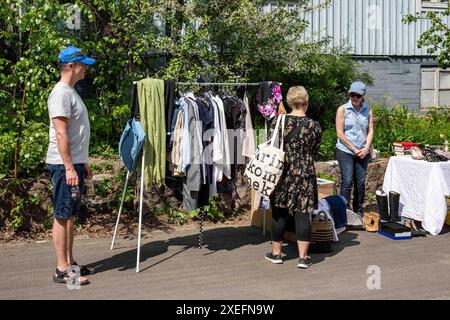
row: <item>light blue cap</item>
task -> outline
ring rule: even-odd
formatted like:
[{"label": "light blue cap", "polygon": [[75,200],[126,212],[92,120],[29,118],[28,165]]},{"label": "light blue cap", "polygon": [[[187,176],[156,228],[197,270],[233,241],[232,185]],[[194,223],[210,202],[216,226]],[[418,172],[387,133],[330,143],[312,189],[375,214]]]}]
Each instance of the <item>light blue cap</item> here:
[{"label": "light blue cap", "polygon": [[366,85],[362,82],[353,82],[350,87],[349,91],[347,92],[352,93],[357,93],[361,95],[365,95],[366,91]]}]

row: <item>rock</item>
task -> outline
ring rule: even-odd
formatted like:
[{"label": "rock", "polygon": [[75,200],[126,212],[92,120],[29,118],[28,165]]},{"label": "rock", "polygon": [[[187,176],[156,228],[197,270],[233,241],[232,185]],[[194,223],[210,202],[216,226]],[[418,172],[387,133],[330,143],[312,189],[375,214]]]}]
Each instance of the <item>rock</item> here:
[{"label": "rock", "polygon": [[[369,163],[368,169],[366,177],[366,195],[373,194],[382,187],[385,173],[389,159],[382,159],[375,162]],[[317,174],[325,173],[335,179],[334,187],[336,191],[340,190],[340,178],[341,180],[339,165],[330,164],[325,162],[316,162],[315,165]]]},{"label": "rock", "polygon": [[92,178],[92,183],[93,181],[94,185],[105,180],[110,180],[115,179],[115,175],[111,174],[94,174]]},{"label": "rock", "polygon": [[86,194],[87,197],[94,197],[95,195],[95,191],[94,184],[93,180],[85,180],[85,184]]},{"label": "rock", "polygon": [[251,189],[243,177],[243,172],[239,172],[238,174],[237,183],[237,195],[238,193],[240,199],[239,204],[240,205],[236,208],[238,212],[239,211],[246,210],[250,210],[251,196]]},{"label": "rock", "polygon": [[375,194],[376,190],[380,190],[382,187],[387,166],[389,160],[387,159],[381,159],[380,161],[374,162],[369,164],[369,166],[366,178],[366,194]]}]

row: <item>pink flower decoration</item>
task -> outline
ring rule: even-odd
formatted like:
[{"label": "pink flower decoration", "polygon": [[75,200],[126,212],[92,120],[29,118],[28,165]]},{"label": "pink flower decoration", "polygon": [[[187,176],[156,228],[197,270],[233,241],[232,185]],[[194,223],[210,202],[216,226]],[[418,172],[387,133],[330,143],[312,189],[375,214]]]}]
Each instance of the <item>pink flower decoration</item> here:
[{"label": "pink flower decoration", "polygon": [[[272,90],[272,94],[273,98],[272,99],[268,99],[266,103],[263,105],[258,105],[257,107],[259,111],[266,119],[270,119],[273,117],[278,115],[278,113],[276,109],[279,104],[282,100],[282,95],[281,86],[276,84]],[[259,99],[258,95],[257,98]]]},{"label": "pink flower decoration", "polygon": [[278,85],[276,85],[272,90],[272,94],[274,98],[274,100],[278,103],[280,103],[282,100],[282,96],[281,87]]}]

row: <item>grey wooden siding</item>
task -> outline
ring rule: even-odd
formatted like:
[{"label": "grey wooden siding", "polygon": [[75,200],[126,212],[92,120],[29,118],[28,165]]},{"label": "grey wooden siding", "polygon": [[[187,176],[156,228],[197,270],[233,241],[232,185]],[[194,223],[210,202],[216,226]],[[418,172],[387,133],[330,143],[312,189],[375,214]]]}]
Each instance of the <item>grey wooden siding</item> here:
[{"label": "grey wooden siding", "polygon": [[390,107],[396,104],[404,104],[411,110],[419,110],[421,87],[421,66],[437,66],[433,58],[399,57],[389,57],[385,58],[379,57],[373,57],[361,58],[355,57],[355,60],[363,65],[363,68],[369,71],[374,80],[374,85],[367,88],[367,97],[369,102],[381,103]]},{"label": "grey wooden siding", "polygon": [[[311,13],[302,13],[302,17],[309,21],[310,25],[304,34],[305,38],[319,40],[326,36],[332,36],[332,45],[337,46],[346,43],[352,48],[351,53],[355,55],[382,56],[427,56],[426,49],[417,49],[417,41],[421,33],[429,28],[430,23],[426,20],[408,25],[402,22],[402,18],[408,13],[415,14],[420,8],[417,0],[333,0],[326,9],[316,10]],[[311,0],[311,4],[316,5],[324,2],[324,0]],[[267,10],[271,9],[273,5],[268,1]],[[449,25],[450,17],[445,17]]]}]

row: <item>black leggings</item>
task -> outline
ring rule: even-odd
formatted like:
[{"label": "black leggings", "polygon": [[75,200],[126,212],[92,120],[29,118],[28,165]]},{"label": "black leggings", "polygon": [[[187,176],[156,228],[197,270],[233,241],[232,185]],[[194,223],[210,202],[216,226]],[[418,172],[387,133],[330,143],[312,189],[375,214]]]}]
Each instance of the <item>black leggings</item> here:
[{"label": "black leggings", "polygon": [[[282,241],[284,237],[284,233],[286,226],[286,221],[289,213],[288,209],[272,206],[272,241],[278,242]],[[308,214],[300,213],[294,213],[295,223],[295,228],[298,241],[303,241],[307,242],[310,241],[311,231],[311,224],[310,219]]]}]

